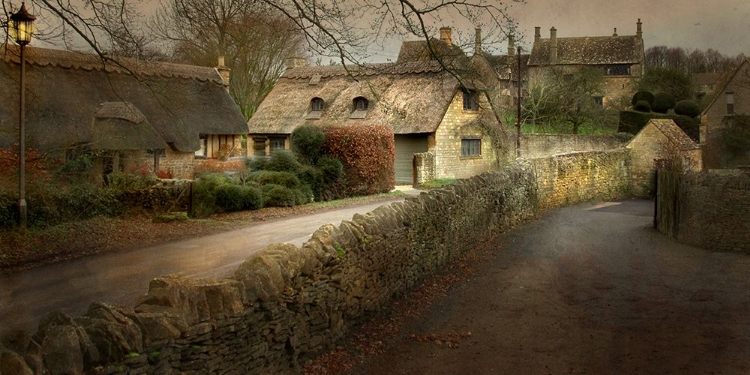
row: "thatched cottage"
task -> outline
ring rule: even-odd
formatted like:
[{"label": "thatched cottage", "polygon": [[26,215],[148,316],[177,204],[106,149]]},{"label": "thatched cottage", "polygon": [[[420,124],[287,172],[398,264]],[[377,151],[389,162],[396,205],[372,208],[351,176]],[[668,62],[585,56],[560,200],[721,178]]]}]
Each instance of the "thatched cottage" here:
[{"label": "thatched cottage", "polygon": [[[307,66],[303,64],[291,64],[248,122],[249,133],[255,156],[269,155],[273,150],[289,148],[289,136],[294,129],[304,124],[347,126],[353,124],[388,126],[394,132],[396,153],[395,162],[397,183],[412,183],[432,179],[468,177],[489,170],[498,160],[498,135],[494,141],[490,135],[502,133],[500,123],[493,110],[488,93],[498,82],[497,74],[480,53],[470,58],[452,42],[450,28],[442,28],[440,39],[433,38],[429,41],[407,41],[402,44],[397,62],[359,66]],[[421,162],[415,167],[414,154],[422,155]]]},{"label": "thatched cottage", "polygon": [[[743,125],[736,123],[736,116],[740,114],[750,115],[750,60],[745,59],[729,76],[725,82],[715,90],[713,98],[701,115],[700,142],[704,149],[704,166],[708,169],[718,169],[735,168],[750,165],[750,150],[745,147],[736,147],[736,145],[743,145],[750,144],[750,140],[747,135],[750,131],[746,129],[732,129]],[[738,136],[746,139],[731,139]]]},{"label": "thatched cottage", "polygon": [[[173,177],[193,178],[195,158],[217,158],[233,152],[239,154],[241,135],[246,133],[245,119],[225,88],[229,78],[216,68],[193,66],[119,58],[105,62],[98,56],[76,52],[29,47],[25,50],[26,64],[26,122],[27,146],[64,162],[85,153],[94,156],[94,166],[102,174],[125,169],[130,165],[148,165],[170,173]],[[18,46],[6,44],[2,49],[0,92],[5,99],[0,106],[0,147],[18,147],[19,59]]]},{"label": "thatched cottage", "polygon": [[645,55],[642,34],[642,24],[639,18],[635,35],[618,35],[616,28],[612,36],[580,37],[557,37],[557,31],[553,26],[550,30],[550,38],[541,38],[540,27],[535,27],[535,37],[530,57],[527,65],[529,74],[542,74],[552,69],[562,69],[563,74],[574,74],[576,70],[586,67],[593,67],[603,71],[605,81],[603,91],[593,99],[603,106],[614,104],[621,98],[629,99],[636,92],[634,83],[645,74]]}]

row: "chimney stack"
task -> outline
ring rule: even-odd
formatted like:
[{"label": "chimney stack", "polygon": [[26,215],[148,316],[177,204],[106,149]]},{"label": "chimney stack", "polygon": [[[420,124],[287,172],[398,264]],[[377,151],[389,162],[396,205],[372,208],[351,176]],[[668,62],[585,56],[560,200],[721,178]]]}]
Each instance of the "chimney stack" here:
[{"label": "chimney stack", "polygon": [[482,53],[481,31],[481,28],[476,28],[475,31],[475,50],[474,54],[477,55]]},{"label": "chimney stack", "polygon": [[535,42],[539,40],[541,37],[541,33],[540,31],[541,27],[537,26],[535,28],[535,35],[534,40]]},{"label": "chimney stack", "polygon": [[299,57],[290,57],[286,59],[285,63],[286,67],[286,70],[293,69],[298,67],[302,67],[307,66],[307,62],[305,58]]},{"label": "chimney stack", "polygon": [[613,36],[618,36],[617,32],[617,28],[614,28],[614,31]]},{"label": "chimney stack", "polygon": [[225,59],[223,55],[218,56],[218,63],[216,69],[222,79],[222,83],[225,89],[229,90],[230,74],[230,69],[225,66]]},{"label": "chimney stack", "polygon": [[550,45],[549,49],[550,55],[550,62],[549,60],[550,65],[556,65],[557,63],[558,52],[557,47],[557,38],[556,31],[557,31],[555,27],[550,28]]},{"label": "chimney stack", "polygon": [[638,38],[642,38],[642,25],[641,20],[642,19],[638,18],[637,25],[637,31],[636,35]]},{"label": "chimney stack", "polygon": [[441,27],[440,30],[440,40],[447,44],[448,46],[452,46],[452,29],[449,27]]}]

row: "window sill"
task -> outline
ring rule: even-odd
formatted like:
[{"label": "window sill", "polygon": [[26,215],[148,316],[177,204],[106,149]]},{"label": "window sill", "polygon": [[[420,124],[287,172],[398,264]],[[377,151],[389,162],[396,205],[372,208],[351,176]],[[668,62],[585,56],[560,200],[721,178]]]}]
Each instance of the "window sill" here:
[{"label": "window sill", "polygon": [[482,156],[480,155],[477,155],[473,156],[462,156],[461,155],[460,160],[471,160],[482,159]]}]

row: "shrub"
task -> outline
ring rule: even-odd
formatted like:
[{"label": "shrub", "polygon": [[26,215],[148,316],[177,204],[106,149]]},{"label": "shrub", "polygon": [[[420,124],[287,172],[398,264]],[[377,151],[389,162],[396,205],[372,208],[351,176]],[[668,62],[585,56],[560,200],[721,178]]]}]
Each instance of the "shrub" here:
[{"label": "shrub", "polygon": [[701,112],[700,108],[697,103],[691,100],[682,100],[677,102],[674,108],[675,114],[680,115],[687,116],[693,118],[699,116]]},{"label": "shrub", "polygon": [[673,120],[694,142],[699,142],[700,132],[700,122],[697,118],[681,115],[676,115]]},{"label": "shrub", "polygon": [[267,169],[268,159],[264,157],[255,157],[246,160],[246,166],[249,170],[254,171],[264,170]]},{"label": "shrub", "polygon": [[646,101],[645,100],[641,100],[636,103],[634,107],[635,111],[646,113],[647,113],[651,112],[651,108],[650,104]]},{"label": "shrub", "polygon": [[269,184],[262,187],[263,193],[263,202],[266,207],[272,206],[275,207],[290,207],[295,205],[297,197],[294,190],[278,185]]},{"label": "shrub", "polygon": [[294,154],[287,150],[280,150],[274,152],[271,156],[266,164],[264,169],[274,171],[284,172],[288,172],[296,174],[302,169],[302,165],[297,160],[294,155]]},{"label": "shrub", "polygon": [[244,193],[241,186],[232,184],[225,184],[217,187],[214,192],[215,198],[215,204],[223,210],[226,211],[239,211],[243,209],[244,201]]},{"label": "shrub", "polygon": [[646,101],[649,105],[649,106],[653,105],[655,97],[654,96],[650,91],[645,91],[641,90],[643,91],[639,91],[634,94],[631,100],[631,105],[636,106],[639,101]]},{"label": "shrub", "polygon": [[676,104],[676,100],[673,94],[663,92],[658,93],[654,94],[654,101],[651,108],[654,112],[666,114],[668,110],[674,108]]},{"label": "shrub", "polygon": [[390,128],[383,126],[370,126],[358,125],[354,126],[327,128],[325,150],[328,154],[342,162],[345,177],[342,182],[343,187],[342,194],[348,196],[373,194],[391,191],[395,186],[395,176],[394,161],[395,155],[394,136]]},{"label": "shrub", "polygon": [[209,215],[219,211],[222,209],[217,206],[215,192],[219,186],[232,183],[226,175],[222,173],[203,174],[196,180],[193,193],[195,198],[195,205],[193,208],[194,214],[198,216]]},{"label": "shrub", "polygon": [[321,155],[321,149],[325,141],[325,133],[318,127],[311,125],[304,125],[295,129],[291,135],[291,144],[292,150],[297,156],[299,161],[306,164],[315,164]]},{"label": "shrub", "polygon": [[271,184],[280,185],[289,188],[298,188],[301,184],[300,179],[294,174],[289,172],[267,171],[260,171],[252,174],[251,179],[261,186]]},{"label": "shrub", "polygon": [[243,189],[244,194],[243,199],[243,208],[248,210],[252,210],[259,209],[263,207],[263,196],[262,192],[259,188],[247,186],[244,186]]}]

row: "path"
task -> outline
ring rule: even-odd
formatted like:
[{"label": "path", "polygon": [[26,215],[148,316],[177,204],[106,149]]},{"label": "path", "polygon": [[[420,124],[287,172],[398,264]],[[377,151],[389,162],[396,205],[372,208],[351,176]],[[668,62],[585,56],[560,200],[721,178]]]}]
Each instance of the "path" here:
[{"label": "path", "polygon": [[[629,200],[601,205],[584,204],[554,211],[541,220],[518,228],[500,237],[481,257],[477,272],[458,284],[424,313],[410,321],[397,337],[386,343],[385,353],[371,359],[350,373],[360,374],[748,374],[750,368],[750,256],[709,252],[679,244],[651,229],[653,207],[650,201]],[[422,342],[411,338],[435,334],[441,337],[467,333],[454,348],[431,341]]]},{"label": "path", "polygon": [[[92,301],[133,306],[139,296],[146,294],[151,279],[168,274],[177,274],[190,277],[227,277],[251,254],[263,249],[270,243],[287,242],[300,246],[321,226],[329,223],[337,225],[343,220],[350,220],[355,213],[366,213],[382,205],[402,199],[398,198],[391,201],[340,208],[314,214],[277,220],[217,234],[120,253],[103,254],[87,258],[64,262],[7,275],[0,275],[0,335],[14,329],[35,330],[37,321],[48,312],[59,309],[74,317],[84,314]],[[417,194],[416,190],[406,194]]]}]

